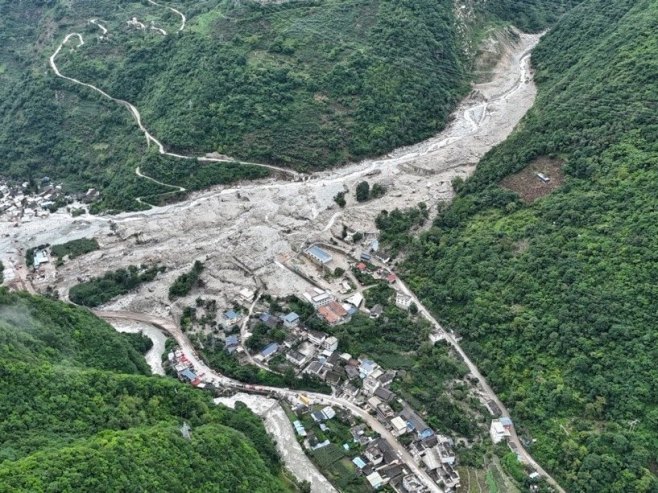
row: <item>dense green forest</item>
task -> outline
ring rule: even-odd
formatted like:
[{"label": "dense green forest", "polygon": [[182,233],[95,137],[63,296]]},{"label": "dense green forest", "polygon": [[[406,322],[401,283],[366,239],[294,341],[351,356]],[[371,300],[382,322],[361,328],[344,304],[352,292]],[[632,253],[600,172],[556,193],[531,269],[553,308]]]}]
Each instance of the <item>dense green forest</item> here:
[{"label": "dense green forest", "polygon": [[[94,186],[103,192],[91,211],[138,209],[181,198],[185,195],[135,175],[136,168],[163,182],[194,190],[212,185],[268,176],[269,170],[241,164],[210,164],[161,156],[149,150],[128,110],[91,90],[56,77],[46,62],[67,33],[79,32],[86,43],[77,49],[77,38],[64,47],[56,61],[64,73],[101,87],[113,96],[125,99],[139,107],[146,125],[170,150],[199,154],[217,152],[240,158],[281,164],[303,170],[320,169],[415,142],[442,129],[456,103],[468,90],[471,59],[465,54],[463,37],[450,0],[336,0],[272,3],[182,0],[176,4],[187,16],[186,28],[179,33],[180,18],[165,8],[136,0],[110,0],[82,1],[0,0],[0,149],[3,155],[3,177],[38,182],[44,175],[65,183],[67,190],[82,191]],[[533,0],[521,8],[507,0],[476,2],[477,18],[486,24],[516,23],[534,31],[543,27],[574,2],[567,0]],[[166,36],[151,28],[142,30],[126,23],[132,18],[165,29]],[[91,19],[100,19],[110,33],[105,37]]]},{"label": "dense green forest", "polygon": [[[0,335],[3,352],[0,358],[0,414],[0,491],[208,491],[279,492],[291,490],[281,478],[281,468],[277,454],[259,419],[243,406],[233,410],[213,405],[208,395],[170,379],[147,376],[150,372],[143,358],[123,335],[85,310],[43,298],[10,293],[0,288]],[[185,421],[191,428],[190,438],[185,438],[179,429]]]},{"label": "dense green forest", "polygon": [[153,281],[159,273],[164,272],[166,267],[157,265],[153,266],[149,266],[143,265],[138,267],[133,265],[126,267],[105,273],[102,277],[94,278],[71,287],[69,291],[69,298],[74,303],[90,307],[95,307],[107,302],[118,296],[126,294],[133,290],[143,283]]},{"label": "dense green forest", "polygon": [[[658,194],[658,103],[658,3],[654,0],[588,0],[564,16],[555,29],[544,38],[532,56],[540,91],[535,105],[510,138],[483,158],[474,176],[459,188],[458,197],[409,251],[404,268],[411,285],[448,326],[463,334],[465,347],[512,410],[524,433],[537,439],[530,452],[561,481],[568,492],[658,492],[658,320],[655,303],[658,298]],[[514,189],[505,188],[503,178],[545,158],[563,163],[564,185],[534,202],[522,202]]]}]

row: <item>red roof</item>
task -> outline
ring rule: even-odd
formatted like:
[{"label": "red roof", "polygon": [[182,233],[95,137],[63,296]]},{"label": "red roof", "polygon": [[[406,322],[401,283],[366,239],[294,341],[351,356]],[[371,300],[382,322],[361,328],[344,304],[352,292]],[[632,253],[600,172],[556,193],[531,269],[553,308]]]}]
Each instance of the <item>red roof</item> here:
[{"label": "red roof", "polygon": [[367,267],[365,263],[358,263],[356,266],[357,269],[361,271],[363,271],[367,269]]},{"label": "red roof", "polygon": [[387,276],[387,281],[390,283],[394,283],[396,280],[397,279],[395,274],[392,273]]}]

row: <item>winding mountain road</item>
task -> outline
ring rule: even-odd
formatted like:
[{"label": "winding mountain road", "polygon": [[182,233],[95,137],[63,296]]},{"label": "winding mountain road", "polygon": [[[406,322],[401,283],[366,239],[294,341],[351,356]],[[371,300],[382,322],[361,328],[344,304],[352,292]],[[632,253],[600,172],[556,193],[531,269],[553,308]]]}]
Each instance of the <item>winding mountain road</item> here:
[{"label": "winding mountain road", "polygon": [[[153,136],[143,123],[139,110],[129,102],[112,96],[103,90],[94,85],[66,75],[62,74],[55,61],[65,45],[73,38],[77,38],[78,42],[76,49],[85,45],[83,36],[79,33],[75,32],[67,34],[55,51],[49,58],[49,64],[55,75],[68,81],[88,88],[100,94],[107,99],[127,108],[131,113],[139,128],[146,138],[148,148],[152,143],[157,147],[159,154],[177,159],[194,160],[207,163],[220,163],[250,165],[268,169],[298,179],[303,175],[293,170],[263,163],[242,161],[230,158],[223,158],[204,156],[185,155],[166,151],[163,143]],[[185,188],[175,185],[164,183],[141,173],[136,173],[139,177],[148,179],[161,185],[169,187],[178,191],[185,191]],[[185,27],[186,20],[184,15],[175,9],[167,7],[182,16],[182,23],[179,32]],[[94,18],[91,22],[103,29],[103,34],[108,33],[106,28],[98,24]],[[151,4],[160,5],[153,1],[149,0]],[[140,196],[136,201],[143,202]]]}]

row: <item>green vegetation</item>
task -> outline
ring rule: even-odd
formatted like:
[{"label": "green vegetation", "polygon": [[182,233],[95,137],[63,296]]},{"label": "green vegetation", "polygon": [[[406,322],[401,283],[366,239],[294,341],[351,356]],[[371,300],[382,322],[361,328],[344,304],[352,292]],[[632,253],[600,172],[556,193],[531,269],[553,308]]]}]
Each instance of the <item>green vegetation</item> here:
[{"label": "green vegetation", "polygon": [[345,191],[341,191],[343,192],[338,192],[334,198],[335,203],[338,205],[342,208],[345,207],[346,203],[345,197],[346,193]]},{"label": "green vegetation", "polygon": [[[3,354],[0,358],[0,408],[3,418],[0,422],[0,483],[4,490],[25,492],[66,491],[208,491],[218,488],[228,491],[284,492],[292,490],[280,479],[281,469],[274,445],[267,435],[260,420],[242,405],[233,410],[213,405],[208,395],[173,380],[146,376],[150,372],[143,358],[122,335],[87,311],[66,304],[24,294],[12,294],[0,288],[0,335]],[[190,439],[184,438],[179,429],[184,421],[192,427]]]},{"label": "green vegetation", "polygon": [[56,256],[60,262],[64,257],[68,255],[70,259],[74,258],[99,249],[99,245],[96,239],[81,238],[81,239],[74,240],[61,244],[52,245],[51,250],[51,255]]},{"label": "green vegetation", "polygon": [[95,307],[107,302],[118,296],[126,294],[136,288],[142,283],[153,281],[158,274],[165,271],[165,266],[150,266],[143,265],[139,267],[130,265],[127,269],[122,268],[115,271],[108,272],[99,278],[94,278],[90,280],[76,285],[71,288],[69,292],[69,297],[71,301],[77,304],[91,307]]},{"label": "green vegetation", "polygon": [[[536,459],[553,473],[567,491],[658,491],[655,466],[658,455],[657,346],[656,291],[658,238],[655,185],[658,181],[658,120],[655,101],[658,90],[658,47],[655,32],[658,3],[653,0],[588,0],[565,16],[538,46],[533,56],[539,88],[536,104],[509,139],[486,156],[450,206],[411,249],[405,267],[407,280],[446,325],[464,335],[464,346],[511,409],[523,432],[538,440],[531,450]],[[496,185],[500,180],[545,156],[564,160],[565,184],[531,204],[524,204],[515,194]]]},{"label": "green vegetation", "polygon": [[204,268],[203,263],[197,260],[194,263],[190,271],[179,276],[169,288],[169,299],[172,300],[187,295],[193,288],[199,284],[199,277]]},{"label": "green vegetation", "polygon": [[[135,167],[159,180],[193,190],[215,184],[266,176],[267,170],[239,164],[209,164],[163,157],[148,151],[128,110],[88,89],[55,77],[42,66],[67,32],[81,32],[86,43],[78,49],[74,40],[62,50],[57,62],[64,73],[96,85],[114,96],[133,102],[141,111],[146,126],[173,151],[193,153],[218,152],[246,159],[277,163],[303,170],[320,169],[417,141],[441,129],[454,105],[468,89],[466,62],[461,60],[451,1],[443,0],[358,0],[347,3],[339,0],[261,4],[213,1],[181,3],[178,7],[189,17],[186,29],[178,35],[163,36],[152,31],[139,32],[124,22],[134,16],[175,33],[178,19],[165,9],[142,2],[100,0],[88,5],[53,2],[1,0],[0,41],[5,48],[0,56],[0,147],[8,164],[2,173],[18,180],[48,176],[79,192],[93,185],[102,191],[102,201],[92,209],[135,209],[182,196],[171,189],[134,176]],[[100,17],[110,31],[109,40],[98,40],[99,30],[87,20]],[[45,43],[42,34],[47,30],[51,35]],[[143,196],[143,205],[133,198]]]},{"label": "green vegetation", "polygon": [[364,202],[370,199],[370,184],[366,181],[362,181],[357,184],[355,192],[355,195],[357,202]]},{"label": "green vegetation", "polygon": [[429,215],[426,204],[421,202],[417,208],[412,208],[405,210],[394,209],[391,213],[383,209],[376,219],[376,225],[380,232],[379,238],[382,245],[392,256],[397,255],[400,250],[408,246],[412,240],[411,234],[414,227],[422,226],[425,222]]}]

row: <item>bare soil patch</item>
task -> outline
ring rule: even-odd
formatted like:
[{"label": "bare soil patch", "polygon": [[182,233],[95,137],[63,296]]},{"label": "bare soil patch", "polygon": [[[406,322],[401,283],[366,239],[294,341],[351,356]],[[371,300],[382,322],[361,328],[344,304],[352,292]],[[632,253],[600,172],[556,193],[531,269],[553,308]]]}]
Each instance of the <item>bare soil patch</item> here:
[{"label": "bare soil patch", "polygon": [[518,172],[508,176],[500,182],[501,186],[518,194],[521,199],[524,203],[530,204],[543,197],[549,194],[554,190],[561,186],[564,181],[564,174],[562,169],[563,161],[547,157],[540,157]]}]

